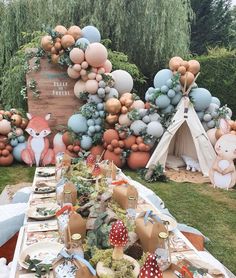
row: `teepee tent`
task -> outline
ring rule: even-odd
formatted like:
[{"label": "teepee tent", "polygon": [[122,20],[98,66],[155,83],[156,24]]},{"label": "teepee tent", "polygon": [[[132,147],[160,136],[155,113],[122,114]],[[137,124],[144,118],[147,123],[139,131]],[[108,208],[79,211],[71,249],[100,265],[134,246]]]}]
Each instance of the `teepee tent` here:
[{"label": "teepee tent", "polygon": [[178,105],[176,114],[174,116],[170,125],[162,137],[160,141],[146,166],[148,169],[151,165],[159,163],[165,168],[167,159],[169,154],[179,157],[183,155],[190,157],[195,160],[199,162],[200,168],[204,176],[209,176],[209,171],[214,161],[216,156],[215,152],[199,119],[193,106],[189,101],[188,97],[183,97]]}]

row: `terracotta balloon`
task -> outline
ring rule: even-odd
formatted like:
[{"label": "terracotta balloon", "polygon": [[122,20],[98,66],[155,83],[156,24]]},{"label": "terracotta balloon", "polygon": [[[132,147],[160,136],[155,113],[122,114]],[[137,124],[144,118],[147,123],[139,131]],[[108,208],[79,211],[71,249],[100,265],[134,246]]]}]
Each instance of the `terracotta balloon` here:
[{"label": "terracotta balloon", "polygon": [[0,165],[3,166],[8,166],[12,164],[14,159],[12,154],[9,154],[9,155],[5,157],[6,156],[0,156]]},{"label": "terracotta balloon", "polygon": [[183,87],[185,83],[185,81],[186,79],[186,83],[187,87],[191,85],[194,80],[194,77],[193,73],[192,73],[188,71],[187,70],[186,74],[185,74],[180,77],[180,81]]},{"label": "terracotta balloon", "polygon": [[65,49],[74,45],[75,43],[75,38],[74,40],[73,36],[69,35],[64,35],[61,40],[61,44],[64,49]]},{"label": "terracotta balloon", "polygon": [[72,36],[74,36],[72,37],[76,40],[78,39],[82,36],[82,32],[79,26],[73,25],[75,26],[71,26],[68,30],[68,34]]},{"label": "terracotta balloon", "polygon": [[104,160],[106,160],[113,161],[116,166],[120,168],[124,165],[125,161],[126,160],[122,160],[120,154],[115,154],[115,153],[108,150],[107,149],[104,155]]},{"label": "terracotta balloon", "polygon": [[63,35],[67,34],[67,30],[64,26],[60,25],[58,25],[54,28],[54,32],[55,31]]},{"label": "terracotta balloon", "polygon": [[180,66],[183,61],[183,59],[181,57],[177,56],[173,57],[172,57],[169,62],[169,67],[172,71],[176,71]]},{"label": "terracotta balloon", "polygon": [[115,139],[119,140],[119,136],[118,132],[114,129],[108,129],[104,132],[103,137],[103,139],[105,143],[110,144],[113,139]]},{"label": "terracotta balloon", "polygon": [[115,114],[119,113],[121,109],[121,104],[119,100],[115,98],[111,98],[107,100],[105,104],[105,109],[108,113]]},{"label": "terracotta balloon", "polygon": [[57,49],[54,47],[52,47],[50,51],[52,55],[53,54],[58,54],[59,53]]},{"label": "terracotta balloon", "polygon": [[95,146],[94,146],[90,149],[90,153],[94,155],[95,156],[101,156],[104,150],[103,146],[99,145]]},{"label": "terracotta balloon", "polygon": [[54,45],[55,49],[58,51],[60,51],[62,47],[60,42],[56,42]]},{"label": "terracotta balloon", "polygon": [[103,65],[102,67],[104,68],[106,73],[110,73],[112,70],[112,62],[111,64],[110,60],[106,60],[106,61]]},{"label": "terracotta balloon", "polygon": [[73,48],[70,52],[69,56],[72,62],[76,64],[81,64],[84,60],[85,56],[84,53],[81,49],[77,48]]},{"label": "terracotta balloon", "polygon": [[79,98],[81,93],[86,92],[85,84],[86,84],[83,80],[79,80],[75,83],[74,88],[74,93],[77,98]]},{"label": "terracotta balloon", "polygon": [[114,115],[110,114],[106,117],[106,121],[110,124],[112,125],[118,122],[118,115]]},{"label": "terracotta balloon", "polygon": [[181,64],[181,66],[185,67],[186,71],[187,69],[188,71],[189,65],[188,61],[186,61],[184,60]]},{"label": "terracotta balloon", "polygon": [[68,67],[67,72],[68,76],[73,79],[78,79],[80,76],[80,72],[79,72],[75,70],[71,67]]},{"label": "terracotta balloon", "polygon": [[150,158],[150,153],[148,152],[142,152],[138,151],[136,152],[132,152],[128,158],[127,161],[128,166],[132,169],[134,170],[142,168],[146,168],[145,167],[148,162]]},{"label": "terracotta balloon", "polygon": [[133,135],[131,135],[124,140],[125,147],[126,149],[130,149],[132,145],[134,145],[136,142],[136,137]]},{"label": "terracotta balloon", "polygon": [[95,80],[87,80],[85,85],[85,89],[88,93],[92,94],[96,94],[96,93],[98,89],[98,82]]},{"label": "terracotta balloon", "polygon": [[196,75],[200,70],[200,63],[196,60],[192,60],[188,61],[189,66],[188,71],[189,71],[193,74]]},{"label": "terracotta balloon", "polygon": [[107,48],[100,43],[94,42],[96,43],[93,43],[89,44],[85,52],[85,56],[86,60],[89,64],[90,65],[94,67],[100,67],[106,62],[108,55]]},{"label": "terracotta balloon", "polygon": [[41,40],[41,47],[46,51],[50,51],[53,46],[53,41],[51,36],[47,35],[45,36],[43,36]]}]

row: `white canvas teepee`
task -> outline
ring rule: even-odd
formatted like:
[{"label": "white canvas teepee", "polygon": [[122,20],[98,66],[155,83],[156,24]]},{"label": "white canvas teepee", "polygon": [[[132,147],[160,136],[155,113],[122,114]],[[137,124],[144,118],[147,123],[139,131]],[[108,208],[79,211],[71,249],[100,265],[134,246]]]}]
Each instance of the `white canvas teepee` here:
[{"label": "white canvas teepee", "polygon": [[171,154],[178,157],[182,155],[188,156],[199,162],[200,168],[204,176],[209,176],[209,171],[213,163],[216,156],[215,152],[200,121],[192,104],[190,102],[187,109],[185,104],[189,102],[188,97],[183,97],[178,106],[176,114],[174,116],[170,125],[162,137],[160,141],[146,166],[148,169],[151,165],[159,163],[165,167],[168,154]]}]

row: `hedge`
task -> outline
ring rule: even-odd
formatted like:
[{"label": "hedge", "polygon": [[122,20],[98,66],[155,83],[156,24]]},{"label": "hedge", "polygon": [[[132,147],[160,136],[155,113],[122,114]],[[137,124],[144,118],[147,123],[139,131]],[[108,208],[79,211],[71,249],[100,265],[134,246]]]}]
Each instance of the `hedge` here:
[{"label": "hedge", "polygon": [[227,104],[233,112],[233,118],[236,118],[236,57],[235,52],[228,52],[223,56],[219,57],[218,55],[213,55],[194,57],[199,61],[201,65],[201,73],[198,78],[197,83],[199,87],[203,87],[209,90],[213,96],[218,97],[221,101],[221,105]]}]

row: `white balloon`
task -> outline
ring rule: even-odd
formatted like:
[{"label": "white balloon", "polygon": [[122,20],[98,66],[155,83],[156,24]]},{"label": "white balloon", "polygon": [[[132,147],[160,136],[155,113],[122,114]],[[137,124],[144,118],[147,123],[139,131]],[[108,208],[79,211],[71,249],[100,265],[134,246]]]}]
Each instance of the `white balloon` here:
[{"label": "white balloon", "polygon": [[151,122],[147,125],[147,134],[151,135],[157,138],[161,137],[164,131],[164,130],[162,126],[159,122],[155,121]]},{"label": "white balloon", "polygon": [[116,70],[111,73],[111,74],[115,82],[114,87],[119,93],[121,95],[125,93],[129,93],[132,91],[133,87],[133,81],[132,77],[127,71],[121,70]]},{"label": "white balloon", "polygon": [[80,92],[81,93],[86,91],[85,86],[86,82],[84,82],[84,81],[80,79],[80,80],[77,81],[74,86],[74,93],[77,98],[81,97],[80,96]]}]

